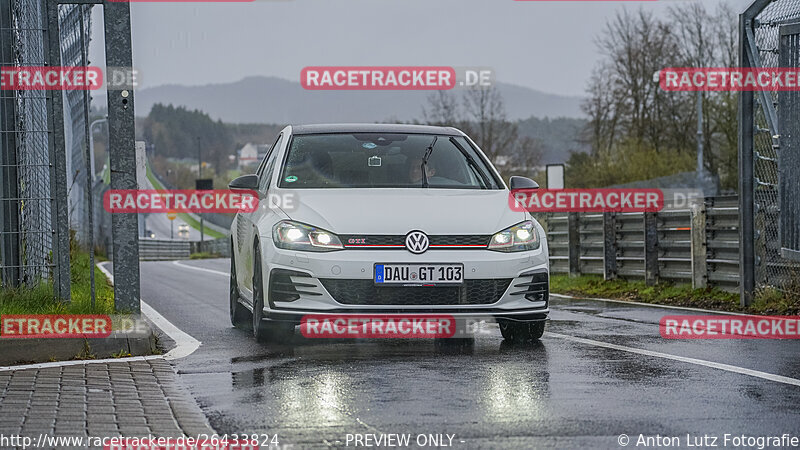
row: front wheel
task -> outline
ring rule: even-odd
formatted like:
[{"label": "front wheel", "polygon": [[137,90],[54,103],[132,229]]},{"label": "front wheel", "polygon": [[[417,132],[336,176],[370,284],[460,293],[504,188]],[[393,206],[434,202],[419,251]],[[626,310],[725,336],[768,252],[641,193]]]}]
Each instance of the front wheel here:
[{"label": "front wheel", "polygon": [[499,321],[499,328],[504,339],[513,343],[522,343],[530,341],[537,341],[542,337],[545,327],[545,321],[527,322],[517,322],[506,320]]},{"label": "front wheel", "polygon": [[264,298],[263,277],[261,267],[261,258],[260,251],[257,246],[254,252],[253,300],[252,328],[255,339],[259,342],[266,342],[282,344],[287,343],[291,340],[294,334],[294,323],[288,323],[265,321],[263,312],[264,304]]}]

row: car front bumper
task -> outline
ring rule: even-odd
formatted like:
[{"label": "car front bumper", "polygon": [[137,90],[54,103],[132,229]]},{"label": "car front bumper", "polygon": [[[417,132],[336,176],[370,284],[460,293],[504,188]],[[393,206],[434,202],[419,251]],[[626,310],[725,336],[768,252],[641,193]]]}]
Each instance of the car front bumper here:
[{"label": "car front bumper", "polygon": [[[263,272],[265,291],[269,292],[271,274],[281,271],[292,271],[283,278],[301,286],[294,301],[277,301],[281,296],[266,295],[264,312],[266,319],[299,322],[304,315],[325,314],[345,314],[350,315],[373,314],[447,314],[459,318],[529,320],[545,320],[549,311],[549,274],[546,246],[528,252],[506,253],[484,250],[431,250],[418,256],[403,250],[372,250],[352,249],[330,252],[302,252],[275,248],[271,240],[265,240]],[[487,282],[497,280],[508,284],[487,302],[476,301],[464,293],[456,303],[451,300],[446,304],[435,304],[437,301],[411,304],[377,304],[367,300],[353,304],[347,296],[347,291],[338,290],[336,298],[323,283],[353,282],[362,287],[372,287],[375,263],[410,263],[414,264],[463,263],[466,283],[474,287],[473,281]],[[379,289],[454,289],[434,287],[380,287]],[[525,293],[536,283],[537,295]]]}]

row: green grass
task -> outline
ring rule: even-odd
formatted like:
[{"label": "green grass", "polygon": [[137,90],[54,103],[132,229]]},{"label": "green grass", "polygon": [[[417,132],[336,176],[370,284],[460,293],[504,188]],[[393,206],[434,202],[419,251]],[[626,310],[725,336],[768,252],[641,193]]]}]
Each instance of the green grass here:
[{"label": "green grass", "polygon": [[215,258],[219,258],[222,256],[220,255],[215,253],[205,252],[197,252],[190,255],[190,259],[204,259]]},{"label": "green grass", "polygon": [[[199,231],[201,230],[200,222],[188,213],[178,213],[177,216],[191,227]],[[146,176],[156,190],[162,190],[166,188],[162,185],[154,175],[148,163],[146,169]],[[206,226],[203,227],[204,234],[209,236],[215,239],[226,238],[226,235]]]},{"label": "green grass", "polygon": [[9,314],[114,314],[114,301],[113,288],[107,278],[98,268],[94,266],[96,291],[96,302],[93,309],[91,305],[89,275],[89,253],[73,249],[71,253],[71,302],[67,304],[54,300],[52,284],[48,282],[43,282],[32,288],[24,287],[0,290],[0,315]]},{"label": "green grass", "polygon": [[[178,213],[178,217],[185,221],[188,225],[195,229],[199,231],[201,227],[199,221],[195,219],[187,213]],[[216,239],[226,238],[227,236],[209,227],[205,226],[204,229],[204,234],[212,237]]]},{"label": "green grass", "polygon": [[794,298],[779,292],[760,292],[754,304],[747,308],[739,306],[739,294],[729,292],[715,288],[694,289],[689,285],[676,284],[664,282],[649,287],[642,281],[628,281],[620,279],[605,281],[600,276],[586,275],[576,277],[560,274],[551,274],[550,286],[552,292],[580,297],[610,298],[627,301],[707,309],[712,310],[759,314],[792,315],[800,314],[800,299]]}]

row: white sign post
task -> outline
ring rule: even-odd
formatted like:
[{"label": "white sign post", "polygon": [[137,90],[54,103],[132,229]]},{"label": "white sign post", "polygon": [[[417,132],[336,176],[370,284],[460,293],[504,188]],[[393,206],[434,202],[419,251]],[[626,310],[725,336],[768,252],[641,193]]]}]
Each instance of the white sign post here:
[{"label": "white sign post", "polygon": [[565,178],[564,174],[565,168],[564,164],[550,164],[546,166],[546,175],[547,189],[565,189]]}]

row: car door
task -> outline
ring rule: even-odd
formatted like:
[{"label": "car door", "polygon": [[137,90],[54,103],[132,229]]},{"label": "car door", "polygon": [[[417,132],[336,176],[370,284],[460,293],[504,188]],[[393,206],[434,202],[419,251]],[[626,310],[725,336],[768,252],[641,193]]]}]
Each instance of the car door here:
[{"label": "car door", "polygon": [[[236,220],[237,246],[239,257],[237,261],[237,279],[240,291],[247,302],[252,304],[254,242],[257,231],[256,224],[267,214],[271,213],[270,208],[259,208],[249,213],[239,213]],[[281,133],[273,144],[256,172],[259,178],[259,203],[267,201],[267,189],[274,167],[277,155],[285,134]]]}]

